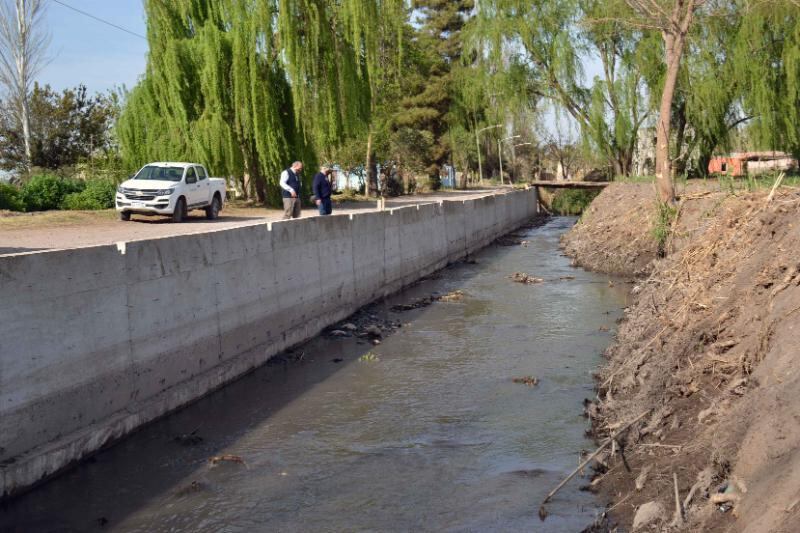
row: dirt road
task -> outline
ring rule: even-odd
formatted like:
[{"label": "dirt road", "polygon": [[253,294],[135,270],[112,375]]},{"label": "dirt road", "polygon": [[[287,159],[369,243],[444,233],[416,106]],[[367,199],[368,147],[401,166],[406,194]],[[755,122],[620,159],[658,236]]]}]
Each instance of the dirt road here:
[{"label": "dirt road", "polygon": [[[131,222],[123,222],[118,219],[115,211],[81,212],[57,211],[52,212],[13,214],[4,212],[0,214],[0,255],[27,252],[39,250],[72,248],[203,232],[257,224],[282,219],[282,210],[227,205],[217,221],[206,220],[202,211],[191,212],[187,221],[178,224],[172,223],[165,217],[134,216]],[[388,199],[387,207],[426,203],[442,200],[462,200],[481,196],[493,191],[486,189],[418,195]],[[377,209],[376,201],[340,203],[334,206],[334,214],[351,213]],[[304,208],[301,217],[317,216],[317,209]]]}]

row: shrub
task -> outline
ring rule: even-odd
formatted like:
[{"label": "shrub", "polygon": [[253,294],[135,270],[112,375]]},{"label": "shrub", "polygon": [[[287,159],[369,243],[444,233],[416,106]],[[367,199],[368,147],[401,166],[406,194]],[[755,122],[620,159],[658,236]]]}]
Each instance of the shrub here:
[{"label": "shrub", "polygon": [[562,189],[557,192],[553,199],[551,207],[555,214],[562,215],[578,215],[582,213],[600,192],[595,190],[577,189]]},{"label": "shrub", "polygon": [[666,254],[666,244],[672,230],[672,225],[677,215],[677,209],[668,204],[659,202],[656,206],[656,216],[651,230],[651,234],[655,241],[658,247],[658,256],[663,258]]},{"label": "shrub", "polygon": [[115,194],[116,186],[112,181],[103,179],[95,179],[86,182],[84,190],[80,192],[74,192],[65,196],[61,204],[61,209],[72,210],[96,210],[112,208],[115,204]]},{"label": "shrub", "polygon": [[23,211],[25,210],[25,206],[23,202],[20,198],[20,191],[12,185],[4,183],[0,183],[0,210]]},{"label": "shrub", "polygon": [[41,211],[45,210],[58,209],[65,197],[69,194],[82,191],[86,185],[83,182],[76,180],[58,177],[52,174],[41,174],[32,177],[28,182],[23,185],[20,196],[27,211]]}]

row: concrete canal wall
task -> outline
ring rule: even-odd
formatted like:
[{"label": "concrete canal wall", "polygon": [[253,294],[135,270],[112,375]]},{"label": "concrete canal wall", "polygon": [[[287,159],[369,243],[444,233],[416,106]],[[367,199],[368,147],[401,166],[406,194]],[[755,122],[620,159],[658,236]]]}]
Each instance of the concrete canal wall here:
[{"label": "concrete canal wall", "polygon": [[281,350],[309,338],[371,302],[396,291],[486,245],[499,236],[518,227],[536,213],[537,195],[533,189],[458,201],[448,201],[359,214],[309,218],[113,245],[0,256],[0,495],[7,495],[29,486],[143,424],[196,399],[260,365]]}]

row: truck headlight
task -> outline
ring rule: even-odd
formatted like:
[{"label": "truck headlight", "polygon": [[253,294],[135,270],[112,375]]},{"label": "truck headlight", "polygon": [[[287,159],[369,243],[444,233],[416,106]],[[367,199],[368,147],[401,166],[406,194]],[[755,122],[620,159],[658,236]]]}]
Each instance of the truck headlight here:
[{"label": "truck headlight", "polygon": [[176,189],[172,188],[168,188],[170,189],[164,189],[156,191],[156,196],[168,196],[174,193]]}]

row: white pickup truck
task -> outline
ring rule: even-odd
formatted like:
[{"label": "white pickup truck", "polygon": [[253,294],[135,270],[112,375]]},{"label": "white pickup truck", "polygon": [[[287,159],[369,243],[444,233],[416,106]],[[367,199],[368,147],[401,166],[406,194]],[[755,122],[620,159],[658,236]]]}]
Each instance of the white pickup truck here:
[{"label": "white pickup truck", "polygon": [[226,188],[224,179],[209,177],[204,165],[192,163],[166,162],[158,162],[145,165],[136,175],[118,186],[116,196],[116,208],[122,221],[129,221],[133,213],[148,215],[169,215],[174,222],[181,222],[186,216],[189,210],[204,209],[208,219],[216,219],[226,200]]}]

